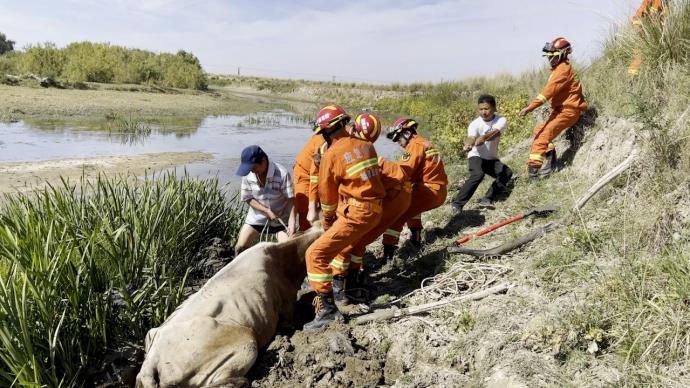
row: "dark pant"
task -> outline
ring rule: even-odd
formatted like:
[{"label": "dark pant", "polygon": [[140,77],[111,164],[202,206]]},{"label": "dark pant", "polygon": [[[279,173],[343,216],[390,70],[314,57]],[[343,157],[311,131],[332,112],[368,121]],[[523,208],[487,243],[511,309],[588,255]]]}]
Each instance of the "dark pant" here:
[{"label": "dark pant", "polygon": [[469,171],[470,175],[453,199],[453,203],[457,206],[462,207],[468,202],[484,178],[485,174],[490,176],[496,178],[486,193],[484,197],[493,200],[495,196],[507,190],[507,185],[513,174],[511,169],[498,160],[486,160],[476,156],[468,159]]}]

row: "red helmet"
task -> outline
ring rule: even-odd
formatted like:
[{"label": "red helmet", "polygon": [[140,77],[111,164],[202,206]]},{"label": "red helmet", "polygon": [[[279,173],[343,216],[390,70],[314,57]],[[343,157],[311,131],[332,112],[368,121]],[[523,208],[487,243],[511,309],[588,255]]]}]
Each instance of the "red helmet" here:
[{"label": "red helmet", "polygon": [[568,59],[568,55],[572,52],[572,47],[569,41],[564,38],[560,37],[551,42],[547,42],[544,46],[542,50],[545,54],[543,55],[548,58],[550,63],[553,68],[560,63]]},{"label": "red helmet", "polygon": [[393,123],[388,129],[387,133],[387,137],[393,141],[397,141],[404,130],[409,130],[413,133],[416,133],[416,129],[419,124],[411,118],[403,116],[401,116],[393,122]]},{"label": "red helmet", "polygon": [[314,130],[317,134],[322,130],[326,129],[327,130],[332,128],[338,123],[342,121],[348,122],[350,118],[345,111],[340,105],[333,104],[329,104],[321,109],[317,114],[315,122]]},{"label": "red helmet", "polygon": [[373,143],[377,140],[381,132],[381,122],[378,116],[374,113],[367,112],[358,115],[355,119],[354,124],[355,129],[353,132],[353,136]]}]

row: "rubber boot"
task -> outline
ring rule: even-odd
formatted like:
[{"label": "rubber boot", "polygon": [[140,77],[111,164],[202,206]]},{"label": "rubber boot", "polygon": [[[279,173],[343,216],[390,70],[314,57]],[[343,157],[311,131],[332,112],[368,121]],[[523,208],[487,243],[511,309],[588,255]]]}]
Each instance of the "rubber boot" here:
[{"label": "rubber boot", "polygon": [[384,266],[387,262],[392,261],[396,250],[397,250],[397,246],[393,245],[383,245],[383,255],[381,258],[377,259],[367,267],[367,270],[374,271],[378,270]]},{"label": "rubber boot", "polygon": [[415,248],[421,248],[422,244],[422,228],[418,228],[414,227],[416,228],[410,228],[411,233],[410,242]]},{"label": "rubber boot", "polygon": [[348,273],[345,280],[346,290],[348,300],[352,303],[366,303],[368,299],[368,291],[365,286],[364,281],[364,276],[362,271],[358,270],[353,270],[351,269]]},{"label": "rubber boot", "polygon": [[316,315],[313,321],[309,322],[304,325],[304,330],[312,330],[324,327],[334,322],[341,322],[345,320],[335,304],[333,293],[318,293],[314,299],[314,303],[316,311]]},{"label": "rubber boot", "polygon": [[333,295],[335,302],[336,306],[346,306],[350,304],[350,300],[346,294],[346,286],[348,286],[346,280],[346,276],[342,275],[334,275],[332,283],[333,291]]},{"label": "rubber boot", "polygon": [[556,150],[552,149],[544,155],[545,159],[545,163],[543,164],[541,168],[538,172],[539,178],[544,178],[549,177],[551,173],[555,171],[557,161]]},{"label": "rubber boot", "polygon": [[539,176],[538,174],[540,166],[529,165],[528,168],[528,172],[529,182],[531,183],[535,182],[539,180]]}]

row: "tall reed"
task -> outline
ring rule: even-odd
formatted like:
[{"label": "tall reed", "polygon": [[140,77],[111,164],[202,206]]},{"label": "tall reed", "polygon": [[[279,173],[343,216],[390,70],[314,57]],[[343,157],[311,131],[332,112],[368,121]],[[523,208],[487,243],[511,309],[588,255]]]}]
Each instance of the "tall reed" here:
[{"label": "tall reed", "polygon": [[170,173],[158,178],[111,177],[101,176],[95,181],[82,180],[78,185],[63,184],[36,194],[7,195],[0,213],[0,267],[0,274],[0,386],[77,386],[84,373],[116,338],[133,337],[141,338],[150,327],[160,324],[178,305],[189,269],[194,265],[194,256],[210,238],[219,237],[228,240],[235,238],[241,219],[237,200],[227,201],[216,180],[198,180]]}]

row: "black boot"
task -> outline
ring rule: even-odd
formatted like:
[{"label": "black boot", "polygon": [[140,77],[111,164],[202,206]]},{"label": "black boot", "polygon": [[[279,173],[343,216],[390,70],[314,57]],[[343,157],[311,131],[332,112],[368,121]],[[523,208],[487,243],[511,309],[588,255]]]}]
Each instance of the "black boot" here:
[{"label": "black boot", "polygon": [[364,281],[364,273],[359,270],[350,270],[347,275],[345,281],[347,297],[350,302],[359,303],[366,303],[368,299],[368,291],[365,286]]},{"label": "black boot", "polygon": [[384,264],[388,262],[393,260],[395,253],[397,249],[397,246],[393,245],[384,245],[383,248],[383,255],[381,260],[382,264]]},{"label": "black boot", "polygon": [[333,295],[336,305],[341,306],[345,306],[351,304],[346,294],[346,287],[350,288],[347,284],[345,275],[334,275],[332,284],[333,290]]},{"label": "black boot", "polygon": [[539,178],[544,178],[549,177],[551,173],[555,171],[557,166],[557,159],[556,150],[554,149],[549,151],[544,155],[545,159],[545,163],[543,164],[541,168],[538,172]]},{"label": "black boot", "polygon": [[539,168],[541,167],[537,166],[529,165],[528,168],[528,172],[529,182],[531,183],[535,182],[539,180],[539,174],[538,176]]},{"label": "black boot", "polygon": [[375,260],[365,268],[369,271],[374,271],[378,270],[384,266],[387,262],[392,261],[396,250],[397,250],[397,246],[393,245],[383,245],[383,256],[380,258]]},{"label": "black boot", "polygon": [[410,228],[411,233],[410,242],[415,248],[421,248],[422,244],[422,228],[418,228],[414,227],[416,228]]},{"label": "black boot", "polygon": [[344,319],[342,315],[336,306],[332,291],[331,293],[325,294],[320,293],[314,298],[314,302],[316,313],[314,320],[304,325],[304,330],[310,330],[322,328],[333,322],[342,322]]}]

